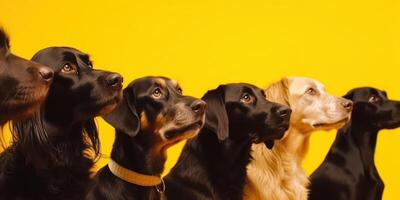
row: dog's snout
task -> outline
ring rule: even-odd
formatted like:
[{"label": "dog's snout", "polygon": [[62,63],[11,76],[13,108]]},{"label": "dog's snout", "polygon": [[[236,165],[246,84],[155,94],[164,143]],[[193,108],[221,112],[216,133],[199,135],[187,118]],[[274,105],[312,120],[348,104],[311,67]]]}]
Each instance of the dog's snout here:
[{"label": "dog's snout", "polygon": [[39,74],[41,78],[47,82],[51,82],[54,76],[54,74],[53,70],[47,67],[43,66],[41,66],[38,71]]},{"label": "dog's snout", "polygon": [[292,110],[288,107],[285,106],[283,107],[278,108],[276,112],[277,112],[277,113],[281,118],[285,118],[285,119],[290,117]]},{"label": "dog's snout", "polygon": [[353,102],[348,100],[347,100],[345,101],[344,101],[341,103],[344,108],[349,111],[352,110],[353,104]]},{"label": "dog's snout", "polygon": [[202,114],[205,112],[206,104],[203,100],[196,100],[191,104],[190,108],[191,106],[191,108],[195,113]]},{"label": "dog's snout", "polygon": [[113,89],[118,90],[122,88],[123,77],[120,75],[116,73],[113,73],[111,74],[106,77],[106,81],[107,85],[111,87]]}]

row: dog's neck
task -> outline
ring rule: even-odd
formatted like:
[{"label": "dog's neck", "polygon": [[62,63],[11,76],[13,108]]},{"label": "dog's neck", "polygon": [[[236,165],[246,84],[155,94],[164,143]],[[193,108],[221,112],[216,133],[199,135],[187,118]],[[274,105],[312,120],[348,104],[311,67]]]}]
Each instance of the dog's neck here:
[{"label": "dog's neck", "polygon": [[73,122],[75,123],[61,120],[59,116],[65,114],[45,106],[42,110],[36,112],[32,118],[27,121],[23,122],[23,127],[21,135],[23,142],[16,142],[17,146],[25,157],[28,163],[30,163],[41,171],[53,169],[60,167],[65,167],[82,166],[82,170],[88,167],[88,172],[94,161],[88,162],[92,159],[87,156],[84,151],[91,147],[85,142],[84,129],[84,124],[87,123],[83,121]]},{"label": "dog's neck", "polygon": [[283,148],[281,147],[278,149],[285,149],[285,151],[291,154],[296,158],[300,165],[308,151],[309,147],[310,133],[313,131],[305,131],[292,126],[291,125],[289,129],[286,133],[286,137],[281,140],[277,141],[276,140],[276,145],[279,146],[283,146]]},{"label": "dog's neck", "polygon": [[166,159],[166,153],[164,149],[157,148],[157,145],[148,142],[146,136],[150,134],[142,133],[138,133],[138,135],[133,138],[122,132],[116,131],[116,136],[111,155],[111,158],[120,165],[130,170],[147,175],[152,175],[159,176],[163,172]]},{"label": "dog's neck", "polygon": [[48,100],[43,108],[42,113],[43,117],[47,123],[51,126],[49,127],[61,128],[63,128],[59,130],[65,130],[65,128],[73,127],[78,125],[83,123],[81,122],[85,120],[83,120],[74,118],[73,114],[73,110],[75,110],[70,106],[61,106],[56,103],[52,103],[51,100]]},{"label": "dog's neck", "polygon": [[94,164],[93,157],[89,151],[90,147],[85,140],[83,132],[83,128],[81,124],[67,128],[57,123],[52,123],[44,113],[37,112],[32,118],[17,125],[19,127],[18,138],[13,144],[10,149],[15,157],[15,166],[19,166],[18,170],[21,170],[29,181],[27,184],[36,184],[35,187],[27,189],[26,194],[31,195],[38,195],[53,199],[60,196],[71,195],[80,196],[85,194],[89,185],[91,170]]},{"label": "dog's neck", "polygon": [[369,168],[375,166],[374,159],[376,145],[377,141],[377,137],[379,130],[375,128],[370,127],[366,127],[365,123],[356,121],[357,120],[352,120],[349,124],[338,132],[337,137],[335,142],[340,143],[349,147],[350,148],[357,148],[358,151],[365,167]]},{"label": "dog's neck", "polygon": [[[69,116],[72,116],[72,114],[67,112],[61,112],[55,108],[51,109],[46,108],[42,113],[43,120],[43,124],[49,138],[49,142],[53,145],[59,145],[74,144],[83,143],[84,139],[84,136],[85,124],[92,119],[82,120],[76,120],[68,119]],[[81,148],[80,151],[84,151],[84,148]],[[66,117],[62,119],[60,116]]]},{"label": "dog's neck", "polygon": [[[189,151],[196,151],[192,156],[196,156],[201,163],[210,163],[202,167],[212,168],[211,170],[207,169],[204,171],[216,173],[214,174],[205,174],[199,175],[205,177],[198,177],[201,179],[207,178],[213,180],[212,183],[214,183],[213,187],[218,191],[222,198],[234,197],[241,194],[244,186],[246,174],[246,167],[250,161],[250,153],[252,144],[250,140],[235,141],[229,138],[223,141],[219,141],[215,133],[207,128],[203,128],[198,137],[193,139],[188,144],[190,149]],[[218,188],[230,188],[230,191],[223,191]]]}]

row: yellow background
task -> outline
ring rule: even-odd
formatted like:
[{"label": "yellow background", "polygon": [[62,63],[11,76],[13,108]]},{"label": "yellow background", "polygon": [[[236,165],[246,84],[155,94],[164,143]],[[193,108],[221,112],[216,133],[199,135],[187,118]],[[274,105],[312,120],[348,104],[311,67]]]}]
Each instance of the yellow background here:
[{"label": "yellow background", "polygon": [[[249,82],[262,87],[287,75],[308,76],[322,81],[330,93],[341,96],[351,88],[368,85],[388,90],[390,97],[400,99],[399,79],[400,71],[400,6],[397,0],[340,0],[336,1],[310,0],[242,0],[238,1],[228,0],[222,1],[212,0],[192,1],[188,0],[162,1],[98,1],[71,0],[67,1],[47,0],[0,0],[0,22],[11,35],[12,51],[28,59],[37,51],[47,46],[61,45],[72,46],[91,54],[96,68],[106,69],[120,72],[125,78],[125,85],[135,78],[147,75],[164,75],[178,80],[184,89],[184,93],[200,97],[208,89],[215,88],[219,83],[238,82]],[[400,129],[393,131],[381,131],[376,154],[376,164],[386,185],[384,199],[398,199],[400,184]],[[305,170],[310,173],[320,164],[334,138],[335,132],[319,132],[312,135],[311,149],[304,163]],[[114,134],[112,128],[99,119],[99,124],[104,158],[109,154]],[[169,159],[166,165],[167,169],[171,167],[179,154],[182,143],[169,151]],[[105,165],[106,159],[101,159],[99,166]]]}]

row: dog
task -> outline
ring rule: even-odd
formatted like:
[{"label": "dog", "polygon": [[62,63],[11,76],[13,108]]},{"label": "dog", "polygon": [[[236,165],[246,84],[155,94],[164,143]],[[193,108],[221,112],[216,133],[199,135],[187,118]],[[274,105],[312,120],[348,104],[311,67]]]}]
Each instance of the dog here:
[{"label": "dog", "polygon": [[184,148],[176,165],[166,177],[166,189],[165,196],[167,199],[182,200],[210,199],[217,200],[231,200],[242,199],[243,188],[246,180],[246,167],[250,160],[251,145],[254,143],[265,143],[268,147],[272,148],[274,140],[281,138],[289,126],[289,122],[291,111],[289,107],[267,101],[264,92],[259,88],[253,85],[242,83],[232,84],[222,85],[215,89],[207,92],[202,99],[207,103],[206,116],[206,124],[197,137],[188,141]]},{"label": "dog", "polygon": [[90,182],[90,172],[95,160],[99,155],[99,139],[94,117],[106,114],[115,108],[122,98],[122,78],[119,74],[93,69],[89,55],[73,48],[65,47],[50,47],[40,51],[33,56],[32,60],[39,63],[52,67],[55,72],[55,76],[47,97],[41,109],[35,113],[31,118],[18,122],[13,125],[14,140],[12,144],[0,157],[0,199],[14,200],[12,199],[25,200],[39,199],[44,200],[67,200],[84,199]]},{"label": "dog", "polygon": [[354,108],[351,121],[343,128],[338,131],[336,138],[322,164],[314,171],[310,177],[311,182],[310,193],[310,199],[315,200],[323,199],[328,200],[373,200],[382,199],[384,184],[379,175],[374,162],[374,155],[377,139],[378,132],[383,129],[392,129],[400,127],[400,101],[396,101],[388,99],[386,92],[373,88],[365,87],[351,90],[344,97],[354,102]]},{"label": "dog", "polygon": [[43,65],[25,59],[11,53],[10,46],[9,37],[1,27],[0,30],[0,127],[10,120],[18,120],[30,116],[44,101],[53,78],[53,71],[49,68]]},{"label": "dog", "polygon": [[308,149],[310,133],[317,130],[328,130],[341,128],[349,120],[352,107],[352,102],[340,97],[335,97],[325,92],[323,84],[315,80],[302,77],[294,77],[290,78],[284,78],[277,82],[270,85],[265,91],[268,99],[288,106],[293,110],[290,122],[290,126],[283,139],[277,142],[274,149],[270,150],[261,144],[255,144],[252,148],[252,160],[248,167],[248,183],[245,188],[244,198],[254,200],[260,199],[277,200],[289,199],[292,200],[306,200],[308,196],[308,187],[309,181],[307,176],[301,167],[301,163]]},{"label": "dog", "polygon": [[122,104],[110,114],[103,116],[105,120],[116,128],[116,136],[109,164],[101,169],[96,176],[94,186],[89,194],[87,199],[92,200],[103,200],[116,199],[120,200],[139,199],[160,199],[165,186],[161,177],[166,159],[166,150],[171,146],[182,140],[194,137],[204,125],[205,117],[205,102],[196,98],[182,95],[182,90],[176,81],[163,77],[144,77],[134,81],[123,91],[124,95]]}]

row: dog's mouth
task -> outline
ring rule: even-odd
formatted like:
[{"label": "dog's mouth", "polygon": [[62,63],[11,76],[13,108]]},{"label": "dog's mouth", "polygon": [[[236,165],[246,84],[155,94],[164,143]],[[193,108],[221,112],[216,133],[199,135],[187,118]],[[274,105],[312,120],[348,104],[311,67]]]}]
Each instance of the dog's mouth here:
[{"label": "dog's mouth", "polygon": [[331,129],[340,128],[349,121],[349,117],[346,117],[338,121],[329,123],[316,123],[312,125],[315,129],[322,129],[327,128]]},{"label": "dog's mouth", "polygon": [[15,117],[12,118],[22,118],[20,119],[26,118],[32,115],[35,111],[39,109],[40,105],[44,102],[47,96],[49,88],[45,87],[38,90],[34,87],[21,87],[16,90],[16,92],[1,103],[2,113],[7,113]]},{"label": "dog's mouth", "polygon": [[122,100],[122,96],[121,94],[117,94],[110,98],[104,99],[106,100],[98,101],[94,107],[97,107],[99,111],[98,114],[100,116],[107,114],[114,110],[121,101]]},{"label": "dog's mouth", "polygon": [[400,120],[398,121],[394,121],[388,122],[384,124],[383,125],[384,128],[387,129],[394,129],[400,127]]},{"label": "dog's mouth", "polygon": [[200,130],[204,125],[204,121],[203,120],[199,120],[192,123],[185,125],[181,127],[169,130],[164,133],[164,135],[165,139],[170,140],[174,140],[179,139],[177,140],[189,139],[197,135]]},{"label": "dog's mouth", "polygon": [[272,141],[282,139],[289,127],[289,123],[284,123],[280,124],[275,127],[269,127],[262,136],[258,136],[254,137],[253,143],[257,144],[262,143],[268,142],[274,144],[272,143],[274,142]]}]

